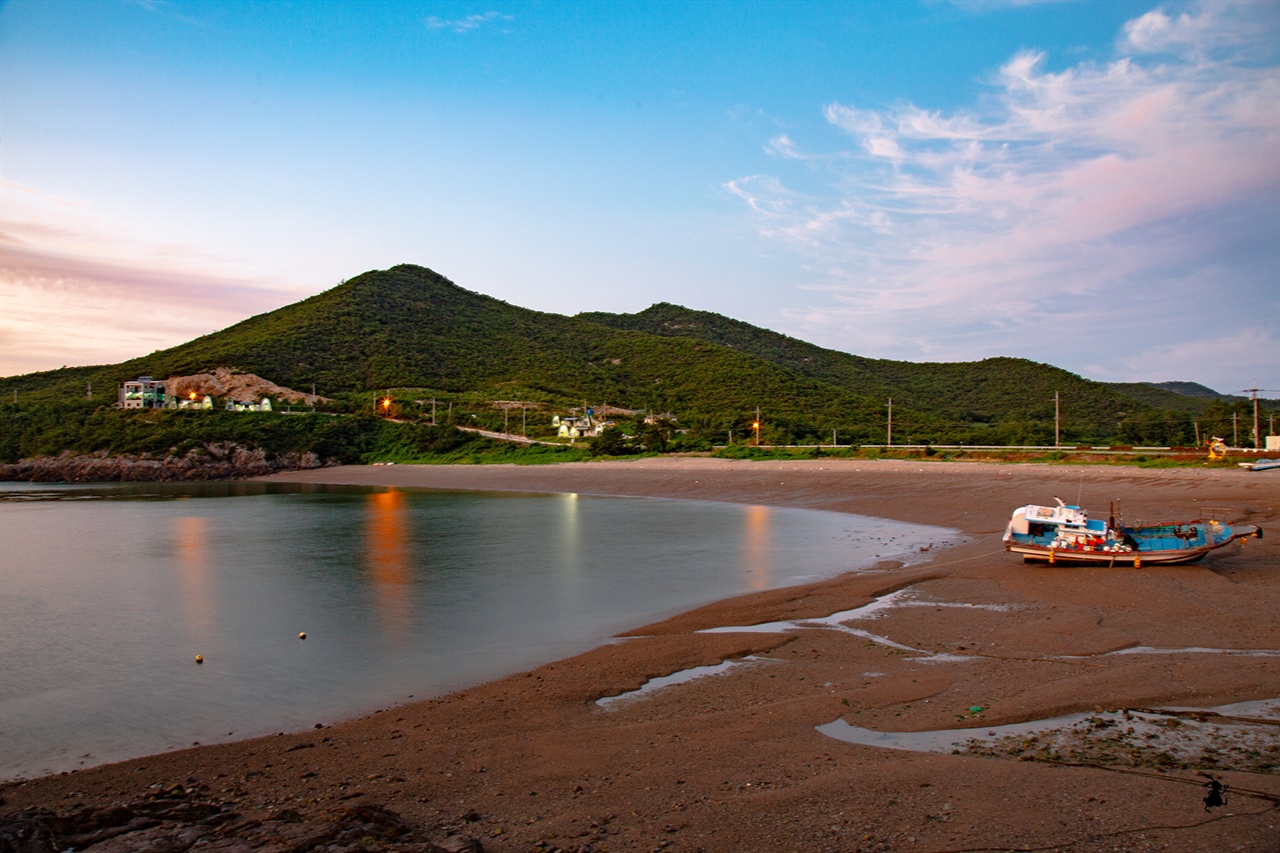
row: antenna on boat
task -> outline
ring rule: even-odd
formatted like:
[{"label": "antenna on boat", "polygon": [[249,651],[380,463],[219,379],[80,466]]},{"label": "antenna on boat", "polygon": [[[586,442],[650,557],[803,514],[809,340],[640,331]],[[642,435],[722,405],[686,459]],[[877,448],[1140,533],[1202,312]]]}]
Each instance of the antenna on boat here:
[{"label": "antenna on boat", "polygon": [[1083,472],[1081,472],[1080,477],[1078,488],[1077,506],[1083,506],[1082,501],[1083,479]]}]

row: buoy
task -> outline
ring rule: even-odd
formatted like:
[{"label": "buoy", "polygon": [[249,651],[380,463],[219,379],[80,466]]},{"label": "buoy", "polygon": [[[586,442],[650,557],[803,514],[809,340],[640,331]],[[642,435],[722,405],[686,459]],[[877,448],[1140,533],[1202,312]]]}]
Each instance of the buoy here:
[{"label": "buoy", "polygon": [[195,661],[197,664],[201,664],[205,661],[204,660],[202,655],[196,655],[195,657]]},{"label": "buoy", "polygon": [[300,640],[305,640],[307,636],[308,635],[304,632],[300,632],[298,636]]}]

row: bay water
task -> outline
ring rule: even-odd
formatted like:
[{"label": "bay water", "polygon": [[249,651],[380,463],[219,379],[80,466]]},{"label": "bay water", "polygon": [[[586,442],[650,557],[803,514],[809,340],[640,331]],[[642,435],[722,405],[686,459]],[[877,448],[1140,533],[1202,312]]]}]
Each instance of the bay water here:
[{"label": "bay water", "polygon": [[742,593],[826,578],[958,538],[954,531],[820,511],[657,499],[245,483],[73,485],[0,484],[0,779],[25,778],[183,747],[313,727],[499,677],[592,648],[616,633],[698,605]]}]

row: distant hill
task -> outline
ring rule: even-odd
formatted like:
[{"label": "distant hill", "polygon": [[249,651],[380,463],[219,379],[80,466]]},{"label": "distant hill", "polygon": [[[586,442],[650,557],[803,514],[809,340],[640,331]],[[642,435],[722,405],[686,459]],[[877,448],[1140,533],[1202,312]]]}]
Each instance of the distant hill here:
[{"label": "distant hill", "polygon": [[1156,383],[1144,383],[1161,389],[1185,396],[1212,399],[1227,399],[1233,396],[1222,394],[1198,383],[1188,382],[1167,381]]},{"label": "distant hill", "polygon": [[178,346],[114,365],[74,368],[0,379],[0,396],[20,390],[26,400],[82,398],[90,387],[95,401],[109,403],[119,382],[142,375],[164,378],[230,370],[257,375],[284,386],[331,397],[356,396],[384,389],[412,389],[416,396],[452,395],[459,400],[529,399],[562,409],[581,403],[674,412],[685,427],[720,436],[730,429],[742,430],[759,406],[776,440],[823,437],[838,429],[842,440],[872,442],[885,438],[888,400],[893,400],[895,441],[944,443],[1051,443],[1057,411],[1065,441],[1102,441],[1114,438],[1163,443],[1190,441],[1191,422],[1183,401],[1205,401],[1158,386],[1097,383],[1052,366],[1010,357],[963,363],[916,363],[865,358],[827,349],[720,315],[661,303],[635,314],[585,313],[570,317],[525,309],[462,288],[428,268],[402,265],[362,274],[320,294]]}]

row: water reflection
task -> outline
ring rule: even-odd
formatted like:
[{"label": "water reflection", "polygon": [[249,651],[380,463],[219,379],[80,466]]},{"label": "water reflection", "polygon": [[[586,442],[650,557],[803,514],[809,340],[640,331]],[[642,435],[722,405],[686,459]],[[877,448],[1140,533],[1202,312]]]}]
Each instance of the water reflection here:
[{"label": "water reflection", "polygon": [[580,575],[583,569],[582,538],[580,527],[580,506],[577,492],[560,495],[561,500],[559,548],[558,552],[561,558],[561,567],[564,575],[570,577]]},{"label": "water reflection", "polygon": [[403,492],[393,490],[372,493],[367,496],[364,536],[364,565],[371,588],[378,621],[386,640],[397,648],[403,648],[407,643],[412,626],[411,586],[413,579],[409,541],[408,513]]},{"label": "water reflection", "polygon": [[750,589],[756,591],[771,588],[774,584],[772,576],[773,559],[772,538],[772,518],[771,511],[767,506],[753,505],[745,508],[743,544],[742,556],[746,572],[746,579]]},{"label": "water reflection", "polygon": [[215,623],[215,603],[211,584],[209,564],[209,540],[208,519],[200,516],[181,516],[173,519],[173,530],[174,544],[181,584],[186,626],[200,646],[210,639]]},{"label": "water reflection", "polygon": [[[890,540],[907,551],[952,534],[827,513],[629,498],[423,492],[410,490],[278,487],[234,490],[219,484],[142,485],[127,488],[39,487],[29,500],[0,500],[0,730],[0,779],[62,770],[220,739],[307,728],[319,721],[355,716],[392,703],[484,681],[586,650],[610,636],[684,609],[767,585],[807,580],[872,562]],[[309,633],[305,644],[288,636],[302,628]],[[196,653],[209,658],[202,668],[191,662]]]}]

